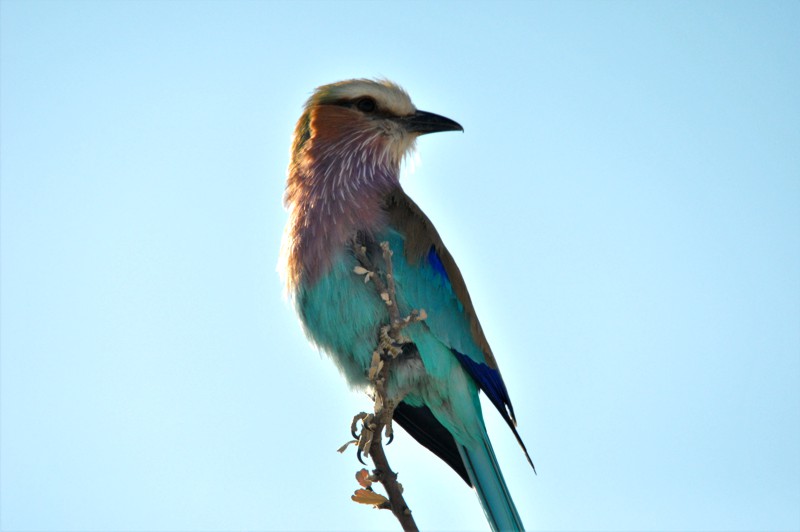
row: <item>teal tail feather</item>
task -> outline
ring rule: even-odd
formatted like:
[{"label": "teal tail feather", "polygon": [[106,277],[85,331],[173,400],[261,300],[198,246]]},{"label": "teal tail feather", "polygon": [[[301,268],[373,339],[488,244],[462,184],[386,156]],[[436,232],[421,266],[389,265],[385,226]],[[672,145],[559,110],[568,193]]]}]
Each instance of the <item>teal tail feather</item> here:
[{"label": "teal tail feather", "polygon": [[484,431],[483,441],[472,449],[459,445],[459,450],[470,479],[475,489],[487,519],[493,531],[523,531],[524,527],[505,482],[489,439]]}]

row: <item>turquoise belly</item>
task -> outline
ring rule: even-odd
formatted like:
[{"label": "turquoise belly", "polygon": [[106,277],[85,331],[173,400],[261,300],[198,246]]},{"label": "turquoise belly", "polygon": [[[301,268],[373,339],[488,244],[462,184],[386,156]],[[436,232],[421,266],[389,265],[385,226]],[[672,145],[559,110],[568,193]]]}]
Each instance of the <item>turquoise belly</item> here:
[{"label": "turquoise belly", "polygon": [[367,384],[367,372],[370,365],[373,352],[376,348],[380,326],[389,322],[387,307],[380,298],[372,282],[365,284],[363,276],[353,273],[358,261],[350,253],[344,250],[335,257],[330,271],[324,275],[311,287],[297,290],[296,303],[307,334],[314,343],[329,354],[352,386],[361,387]]}]

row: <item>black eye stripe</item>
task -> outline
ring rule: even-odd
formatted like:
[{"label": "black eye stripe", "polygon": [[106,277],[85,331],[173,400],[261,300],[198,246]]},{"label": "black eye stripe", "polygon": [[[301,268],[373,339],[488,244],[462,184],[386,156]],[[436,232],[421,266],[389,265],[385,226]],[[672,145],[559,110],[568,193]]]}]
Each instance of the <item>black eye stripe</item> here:
[{"label": "black eye stripe", "polygon": [[365,114],[378,118],[391,118],[396,116],[395,114],[385,109],[380,108],[375,98],[368,96],[361,96],[354,98],[344,98],[331,101],[325,103],[349,108],[357,110]]}]

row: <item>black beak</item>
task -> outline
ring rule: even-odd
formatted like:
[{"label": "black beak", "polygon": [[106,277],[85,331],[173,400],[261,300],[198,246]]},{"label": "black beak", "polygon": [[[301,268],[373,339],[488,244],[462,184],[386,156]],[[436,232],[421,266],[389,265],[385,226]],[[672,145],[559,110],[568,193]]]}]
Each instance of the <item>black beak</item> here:
[{"label": "black beak", "polygon": [[456,122],[443,116],[428,112],[418,110],[412,115],[398,118],[398,120],[405,128],[409,132],[417,133],[421,135],[430,133],[446,131],[463,131],[463,127]]}]

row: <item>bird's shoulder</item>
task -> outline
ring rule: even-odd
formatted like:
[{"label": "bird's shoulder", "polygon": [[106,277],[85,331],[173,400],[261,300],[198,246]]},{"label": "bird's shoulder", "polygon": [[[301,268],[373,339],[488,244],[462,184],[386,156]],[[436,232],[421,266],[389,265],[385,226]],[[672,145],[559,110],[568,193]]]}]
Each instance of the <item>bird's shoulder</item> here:
[{"label": "bird's shoulder", "polygon": [[487,364],[496,369],[497,364],[481,326],[462,274],[451,254],[447,249],[434,225],[421,209],[399,186],[384,198],[384,208],[388,216],[388,224],[404,238],[404,259],[411,265],[424,264],[440,272],[446,279],[453,293],[463,309],[463,313],[468,322],[473,339],[480,349]]}]

